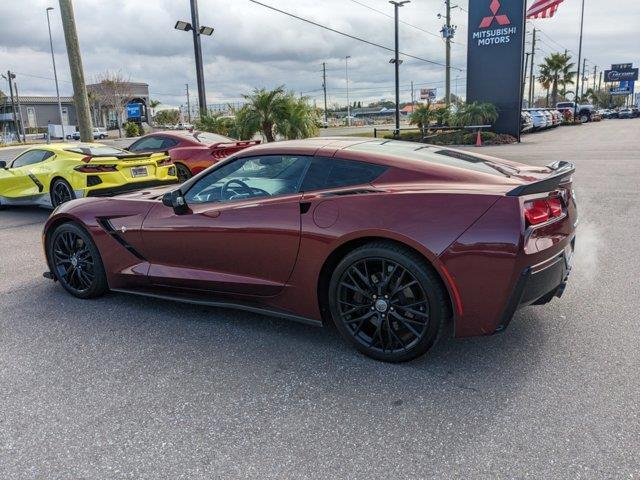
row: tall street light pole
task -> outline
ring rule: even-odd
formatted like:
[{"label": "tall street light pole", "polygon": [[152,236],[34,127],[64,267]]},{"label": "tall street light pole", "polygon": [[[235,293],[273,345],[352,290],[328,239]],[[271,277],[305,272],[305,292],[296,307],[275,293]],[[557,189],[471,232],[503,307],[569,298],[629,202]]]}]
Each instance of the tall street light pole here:
[{"label": "tall street light pole", "polygon": [[178,30],[187,31],[192,31],[193,36],[196,72],[200,117],[207,115],[207,107],[203,68],[202,53],[200,37],[202,35],[211,36],[215,28],[204,26],[200,26],[199,21],[198,5],[197,0],[190,0],[191,12],[191,23],[181,21],[177,21],[174,28]]},{"label": "tall street light pole", "polygon": [[[49,36],[50,42],[50,46],[52,61],[54,77],[55,82],[57,99],[60,124],[64,132],[63,120],[63,116],[60,97],[55,58],[52,37],[51,29],[49,12],[53,10],[53,7],[47,7],[46,10],[47,19]],[[49,142],[49,136],[47,133],[47,139]]]},{"label": "tall street light pole", "polygon": [[581,12],[580,31],[579,47],[577,67],[578,69],[576,79],[576,90],[574,98],[574,120],[577,116],[578,108],[579,97],[578,99],[579,91],[579,84],[581,77],[580,64],[582,60],[582,44],[583,36],[584,14],[584,10],[585,4],[584,0],[582,0]]},{"label": "tall street light pole", "polygon": [[204,80],[200,32],[198,5],[197,0],[190,0],[191,11],[192,29],[194,46],[196,70],[199,105],[201,117],[205,115],[207,111],[206,94]]},{"label": "tall street light pole", "polygon": [[323,85],[324,101],[324,127],[326,128],[328,127],[327,106],[327,94],[326,73],[326,62],[322,62],[323,72],[323,82],[322,87]]},{"label": "tall street light pole", "polygon": [[345,64],[346,84],[347,106],[347,126],[350,126],[351,122],[350,117],[350,108],[349,87],[348,62],[348,59],[351,58],[348,54],[346,57],[345,55]]},{"label": "tall street light pole", "polygon": [[395,135],[399,135],[400,129],[400,109],[399,105],[400,101],[399,84],[399,67],[401,62],[399,58],[399,8],[408,3],[410,3],[410,0],[396,1],[392,0],[388,2],[395,6],[394,7],[395,35],[395,47],[394,58],[389,63],[394,63],[395,69],[395,98],[396,102],[395,123]]}]

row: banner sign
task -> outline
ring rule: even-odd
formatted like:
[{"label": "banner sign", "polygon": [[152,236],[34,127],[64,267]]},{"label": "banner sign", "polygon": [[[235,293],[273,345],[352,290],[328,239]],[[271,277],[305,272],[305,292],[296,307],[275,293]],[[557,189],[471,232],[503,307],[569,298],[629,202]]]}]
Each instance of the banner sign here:
[{"label": "banner sign", "polygon": [[468,25],[467,102],[489,102],[496,106],[500,117],[494,122],[494,132],[509,134],[519,139],[520,133],[522,98],[522,65],[524,46],[525,20],[525,0],[474,0],[469,2]]},{"label": "banner sign", "polygon": [[618,69],[606,70],[604,73],[604,78],[605,82],[631,81],[638,80],[639,68],[628,68],[626,69]]},{"label": "banner sign", "polygon": [[126,109],[127,117],[128,119],[133,118],[140,118],[141,116],[141,104],[139,103],[131,103],[126,105]]},{"label": "banner sign", "polygon": [[633,64],[631,63],[627,63],[623,64],[612,64],[611,69],[612,70],[628,70],[633,68]]},{"label": "banner sign", "polygon": [[437,94],[437,89],[435,88],[421,88],[420,91],[420,99],[423,100],[428,100],[433,102],[436,100]]},{"label": "banner sign", "polygon": [[609,91],[611,95],[632,95],[634,92],[635,81],[621,81],[617,87],[610,87]]}]

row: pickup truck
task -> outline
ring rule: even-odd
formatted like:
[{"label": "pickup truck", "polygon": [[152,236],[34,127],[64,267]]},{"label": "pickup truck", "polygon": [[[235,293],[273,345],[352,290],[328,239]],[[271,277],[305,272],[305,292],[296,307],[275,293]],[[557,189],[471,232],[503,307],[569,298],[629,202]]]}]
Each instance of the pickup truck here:
[{"label": "pickup truck", "polygon": [[575,114],[576,118],[580,119],[581,123],[586,123],[591,121],[591,117],[593,113],[594,109],[593,105],[587,104],[578,104],[576,113],[576,106],[575,102],[560,102],[555,105],[557,109],[564,113],[565,110],[570,110],[572,114]]}]

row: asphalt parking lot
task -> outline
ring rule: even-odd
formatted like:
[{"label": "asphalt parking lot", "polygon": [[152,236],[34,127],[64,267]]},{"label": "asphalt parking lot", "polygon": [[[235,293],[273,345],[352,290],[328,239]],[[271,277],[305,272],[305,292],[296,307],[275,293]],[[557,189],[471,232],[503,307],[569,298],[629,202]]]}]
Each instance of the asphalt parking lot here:
[{"label": "asphalt parking lot", "polygon": [[520,145],[481,148],[480,152],[540,165],[563,159],[576,162],[575,186],[581,214],[574,270],[566,295],[546,306],[521,309],[506,332],[491,337],[443,340],[428,356],[404,365],[381,364],[356,353],[333,332],[247,313],[185,305],[115,293],[91,302],[73,299],[58,285],[41,277],[45,267],[39,236],[48,211],[28,208],[0,211],[0,478],[172,478],[640,478],[640,296],[638,234],[640,230],[640,119],[561,128],[526,136]]}]

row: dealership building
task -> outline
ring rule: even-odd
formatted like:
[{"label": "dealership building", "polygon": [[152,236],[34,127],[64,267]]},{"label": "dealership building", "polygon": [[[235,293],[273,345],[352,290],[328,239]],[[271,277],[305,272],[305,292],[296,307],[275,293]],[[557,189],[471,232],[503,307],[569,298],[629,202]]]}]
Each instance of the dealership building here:
[{"label": "dealership building", "polygon": [[[49,124],[60,124],[60,116],[57,97],[53,96],[24,96],[14,97],[13,104],[9,96],[0,91],[0,138],[10,138],[16,135],[16,122],[20,131],[24,129],[24,133],[42,133],[46,131]],[[117,128],[118,123],[123,124],[128,121],[139,123],[149,123],[149,87],[147,83],[127,82],[121,90],[127,94],[119,95],[124,106],[118,114],[113,101],[105,101],[100,94],[100,84],[87,85],[93,126],[111,129]],[[77,126],[77,117],[73,97],[60,97],[63,125]],[[14,109],[15,108],[16,120],[14,121]]]}]

